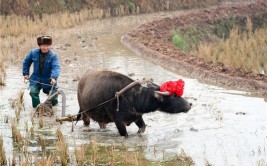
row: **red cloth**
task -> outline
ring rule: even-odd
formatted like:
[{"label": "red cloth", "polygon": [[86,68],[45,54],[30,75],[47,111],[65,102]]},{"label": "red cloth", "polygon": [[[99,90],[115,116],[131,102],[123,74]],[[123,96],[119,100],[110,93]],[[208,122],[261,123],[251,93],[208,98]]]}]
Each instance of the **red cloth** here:
[{"label": "red cloth", "polygon": [[160,86],[160,91],[162,92],[169,91],[170,93],[171,96],[173,92],[174,93],[178,96],[182,96],[183,95],[184,85],[185,84],[183,80],[181,79],[177,80],[179,81],[168,81],[164,83]]}]

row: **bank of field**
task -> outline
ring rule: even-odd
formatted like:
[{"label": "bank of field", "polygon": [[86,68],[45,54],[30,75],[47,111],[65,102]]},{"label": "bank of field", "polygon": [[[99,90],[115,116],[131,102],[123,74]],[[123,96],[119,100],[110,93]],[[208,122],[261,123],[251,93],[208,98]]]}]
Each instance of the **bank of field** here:
[{"label": "bank of field", "polygon": [[179,30],[179,28],[173,31],[172,41],[175,46],[181,49],[189,54],[203,58],[205,61],[215,63],[213,64],[221,63],[232,68],[239,68],[243,69],[248,72],[252,72],[255,74],[266,74],[267,68],[267,29],[265,24],[260,25],[256,25],[256,21],[252,22],[251,18],[247,18],[245,22],[237,24],[241,22],[230,18],[229,20],[224,20],[224,23],[220,22],[217,24],[211,25],[214,27],[207,29],[199,28],[196,26],[190,27],[184,30]]}]

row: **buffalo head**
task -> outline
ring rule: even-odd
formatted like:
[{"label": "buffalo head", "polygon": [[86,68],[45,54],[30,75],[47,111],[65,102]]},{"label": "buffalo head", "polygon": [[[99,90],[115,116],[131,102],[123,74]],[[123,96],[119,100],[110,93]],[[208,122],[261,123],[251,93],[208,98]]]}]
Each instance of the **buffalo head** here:
[{"label": "buffalo head", "polygon": [[170,93],[166,91],[167,92],[161,92],[159,91],[160,87],[157,85],[153,83],[150,83],[146,86],[150,89],[153,89],[155,92],[155,96],[158,100],[159,104],[159,110],[163,112],[170,113],[186,113],[191,109],[192,103],[190,103],[185,99],[183,97],[177,96],[173,93],[171,96]]}]

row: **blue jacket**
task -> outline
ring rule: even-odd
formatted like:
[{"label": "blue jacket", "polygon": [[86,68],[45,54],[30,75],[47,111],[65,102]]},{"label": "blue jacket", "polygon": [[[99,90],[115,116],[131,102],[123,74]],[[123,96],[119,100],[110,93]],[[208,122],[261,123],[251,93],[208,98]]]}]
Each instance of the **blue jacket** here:
[{"label": "blue jacket", "polygon": [[[59,76],[60,70],[60,66],[58,58],[58,55],[50,49],[44,62],[42,73],[40,73],[39,66],[39,57],[41,53],[41,52],[40,48],[36,48],[31,50],[24,60],[23,65],[23,71],[22,71],[24,76],[29,74],[31,64],[33,63],[33,71],[30,77],[30,85],[35,85],[38,83],[35,81],[38,81],[42,83],[48,84],[50,85],[50,78],[54,78],[57,80]],[[51,86],[40,84],[43,89],[51,89]]]}]

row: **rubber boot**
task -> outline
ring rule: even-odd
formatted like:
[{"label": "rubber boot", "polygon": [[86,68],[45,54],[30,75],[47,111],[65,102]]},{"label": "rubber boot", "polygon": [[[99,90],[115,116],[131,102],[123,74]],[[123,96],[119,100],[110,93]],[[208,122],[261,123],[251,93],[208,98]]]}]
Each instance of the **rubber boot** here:
[{"label": "rubber boot", "polygon": [[32,107],[35,108],[40,104],[40,100],[39,96],[40,90],[37,86],[31,85],[30,88],[30,95],[32,99]]},{"label": "rubber boot", "polygon": [[58,100],[56,96],[55,98],[52,99],[52,106],[54,106],[58,104]]},{"label": "rubber boot", "polygon": [[[52,95],[55,93],[56,93],[56,89],[54,88],[52,89],[48,90],[50,89],[43,89],[43,92],[48,95],[49,95],[50,91],[52,90],[51,96]],[[58,95],[54,96],[56,97],[53,97],[52,101],[50,102],[52,102],[52,106],[54,106],[58,104]]]}]

